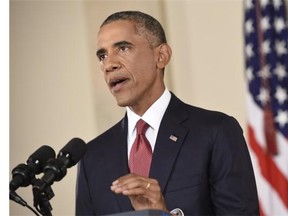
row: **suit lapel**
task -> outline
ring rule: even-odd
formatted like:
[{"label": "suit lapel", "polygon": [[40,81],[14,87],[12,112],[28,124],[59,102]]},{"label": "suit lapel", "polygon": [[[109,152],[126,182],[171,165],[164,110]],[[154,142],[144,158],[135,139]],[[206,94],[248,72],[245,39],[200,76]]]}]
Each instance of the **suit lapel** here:
[{"label": "suit lapel", "polygon": [[[114,133],[119,135],[120,136],[115,136],[115,143],[119,144],[114,156],[116,158],[120,156],[121,158],[121,169],[117,169],[118,165],[116,167],[115,165],[116,170],[113,170],[115,178],[111,181],[113,181],[120,177],[129,173],[128,163],[127,152],[127,136],[128,124],[127,117],[126,115],[120,123],[121,128],[117,127],[118,132]],[[129,211],[133,209],[130,202],[129,198],[126,196],[120,195],[116,195],[115,193],[115,198],[118,204],[120,211],[120,212]],[[111,158],[113,161],[113,156]]]},{"label": "suit lapel", "polygon": [[165,190],[165,188],[173,167],[174,163],[177,158],[179,152],[183,143],[188,132],[187,128],[183,127],[182,122],[189,117],[186,112],[184,107],[184,103],[179,100],[172,94],[171,100],[161,122],[157,138],[152,160],[150,172],[150,177],[158,180],[163,193]]}]

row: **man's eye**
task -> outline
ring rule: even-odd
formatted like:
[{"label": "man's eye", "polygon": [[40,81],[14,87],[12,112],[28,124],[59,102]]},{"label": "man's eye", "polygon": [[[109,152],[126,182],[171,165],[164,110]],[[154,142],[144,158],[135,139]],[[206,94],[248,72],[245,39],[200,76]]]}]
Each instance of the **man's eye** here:
[{"label": "man's eye", "polygon": [[120,51],[125,51],[129,49],[127,46],[122,46],[120,47],[119,48]]},{"label": "man's eye", "polygon": [[101,63],[106,57],[106,54],[100,54],[102,55],[98,55],[98,58]]}]

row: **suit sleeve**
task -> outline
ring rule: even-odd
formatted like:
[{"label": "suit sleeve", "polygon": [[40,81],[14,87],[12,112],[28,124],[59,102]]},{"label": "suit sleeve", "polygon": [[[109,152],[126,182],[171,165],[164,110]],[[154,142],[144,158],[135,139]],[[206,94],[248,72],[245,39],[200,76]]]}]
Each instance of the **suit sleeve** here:
[{"label": "suit sleeve", "polygon": [[215,135],[214,139],[212,155],[209,172],[210,176],[210,184],[211,198],[216,215],[259,215],[257,191],[251,160],[241,127],[235,119],[231,117],[224,117],[219,126]]},{"label": "suit sleeve", "polygon": [[85,170],[84,162],[83,158],[78,164],[77,170],[77,174],[76,193],[76,214],[74,214],[78,216],[91,215],[95,215],[95,213],[93,209],[91,195],[90,197],[90,192]]}]

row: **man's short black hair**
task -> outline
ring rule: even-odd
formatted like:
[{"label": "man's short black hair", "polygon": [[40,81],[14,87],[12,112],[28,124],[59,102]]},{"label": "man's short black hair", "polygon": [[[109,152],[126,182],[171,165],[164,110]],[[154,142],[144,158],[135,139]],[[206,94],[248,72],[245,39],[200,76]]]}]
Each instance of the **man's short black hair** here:
[{"label": "man's short black hair", "polygon": [[163,43],[167,42],[164,30],[161,24],[153,17],[149,15],[139,11],[122,11],[114,13],[106,18],[102,24],[100,28],[105,25],[115,21],[123,20],[127,20],[133,22],[131,23],[135,23],[137,30],[141,35],[145,35],[147,39],[150,46],[155,47]]}]

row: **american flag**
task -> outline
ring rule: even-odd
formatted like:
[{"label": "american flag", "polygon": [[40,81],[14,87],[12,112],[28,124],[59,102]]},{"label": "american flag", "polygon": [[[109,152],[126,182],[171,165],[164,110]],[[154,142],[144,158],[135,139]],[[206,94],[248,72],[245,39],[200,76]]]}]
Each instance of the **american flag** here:
[{"label": "american flag", "polygon": [[245,21],[244,25],[245,39],[245,60],[246,66],[245,75],[247,83],[248,130],[248,141],[253,163],[257,185],[261,215],[270,216],[288,216],[288,71],[288,53],[287,49],[288,35],[286,20],[286,8],[284,0],[245,0]]}]

